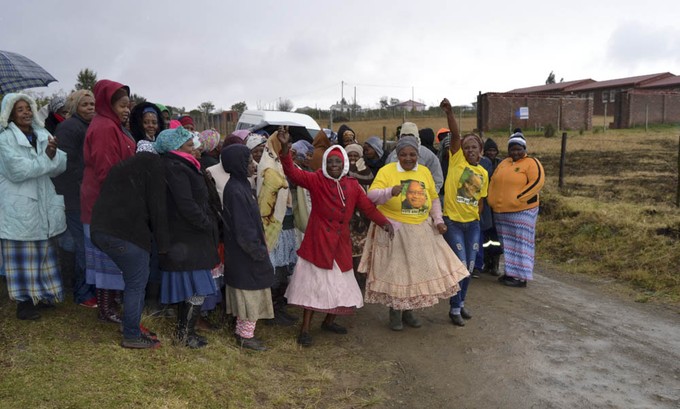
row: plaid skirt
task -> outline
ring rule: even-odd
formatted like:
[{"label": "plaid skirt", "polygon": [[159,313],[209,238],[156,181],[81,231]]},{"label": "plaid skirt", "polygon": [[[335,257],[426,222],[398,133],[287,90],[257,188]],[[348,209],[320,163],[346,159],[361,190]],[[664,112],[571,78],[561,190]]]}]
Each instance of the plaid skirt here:
[{"label": "plaid skirt", "polygon": [[97,248],[91,241],[90,229],[90,225],[83,224],[86,264],[86,280],[87,284],[94,285],[97,289],[124,290],[125,286],[122,273],[116,264],[108,255]]},{"label": "plaid skirt", "polygon": [[50,240],[26,241],[18,241],[2,239],[0,245],[3,263],[3,269],[6,275],[9,298],[16,301],[27,301],[32,300],[35,305],[41,300],[58,302],[63,299],[62,285],[58,267],[58,261],[56,247],[56,243]]},{"label": "plaid skirt", "polygon": [[505,275],[523,280],[532,280],[533,276],[535,245],[535,229],[539,208],[534,208],[518,212],[506,213],[494,213],[494,219],[496,224],[496,228],[504,250],[504,255]]}]

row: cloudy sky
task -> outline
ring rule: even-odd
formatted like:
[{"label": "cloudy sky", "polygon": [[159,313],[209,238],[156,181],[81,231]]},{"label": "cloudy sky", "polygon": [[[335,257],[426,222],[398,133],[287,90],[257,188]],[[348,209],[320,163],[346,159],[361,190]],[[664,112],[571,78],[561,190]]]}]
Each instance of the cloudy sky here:
[{"label": "cloudy sky", "polygon": [[603,80],[661,72],[680,74],[680,1],[571,0],[562,3],[533,0],[517,1],[457,1],[347,0],[334,2],[305,0],[229,1],[130,0],[102,1],[63,0],[58,2],[28,0],[3,3],[0,15],[0,49],[24,54],[46,68],[59,81],[37,91],[47,95],[73,89],[78,71],[87,67],[97,72],[99,79],[112,79],[129,85],[132,91],[152,101],[191,109],[205,101],[211,101],[219,108],[227,109],[235,102],[246,101],[250,108],[273,107],[280,98],[290,99],[296,107],[308,106],[326,108],[340,100],[344,80],[344,97],[351,102],[356,88],[357,104],[377,107],[382,96],[407,100],[412,97],[432,106],[446,96],[456,105],[470,104],[479,92],[497,92],[544,83],[551,70],[559,82],[588,78]]}]

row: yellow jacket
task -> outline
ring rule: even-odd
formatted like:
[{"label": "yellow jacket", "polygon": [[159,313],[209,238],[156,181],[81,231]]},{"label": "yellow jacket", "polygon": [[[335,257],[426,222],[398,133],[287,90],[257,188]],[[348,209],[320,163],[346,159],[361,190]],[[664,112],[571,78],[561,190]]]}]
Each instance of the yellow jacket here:
[{"label": "yellow jacket", "polygon": [[495,213],[509,213],[522,211],[537,207],[539,203],[539,193],[545,182],[545,172],[540,162],[535,158],[527,156],[514,163],[512,158],[506,158],[500,163],[494,172],[490,182],[487,202]]}]

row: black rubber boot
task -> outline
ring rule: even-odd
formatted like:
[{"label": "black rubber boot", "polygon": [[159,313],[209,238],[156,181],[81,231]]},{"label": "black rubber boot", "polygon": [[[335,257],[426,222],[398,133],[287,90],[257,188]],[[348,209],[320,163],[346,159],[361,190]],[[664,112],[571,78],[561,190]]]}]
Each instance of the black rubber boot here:
[{"label": "black rubber boot", "polygon": [[196,334],[195,329],[196,324],[200,316],[201,306],[199,305],[194,305],[184,302],[179,304],[177,317],[178,315],[176,334],[176,342],[181,345],[194,349],[201,348],[207,345],[207,339]]},{"label": "black rubber boot", "polygon": [[16,315],[18,319],[23,320],[37,320],[41,318],[41,317],[32,301],[22,301],[17,303],[17,310]]},{"label": "black rubber boot", "polygon": [[395,331],[399,331],[403,330],[402,315],[402,311],[400,310],[396,310],[390,307],[389,314],[390,321],[389,325],[390,329],[391,329]]}]

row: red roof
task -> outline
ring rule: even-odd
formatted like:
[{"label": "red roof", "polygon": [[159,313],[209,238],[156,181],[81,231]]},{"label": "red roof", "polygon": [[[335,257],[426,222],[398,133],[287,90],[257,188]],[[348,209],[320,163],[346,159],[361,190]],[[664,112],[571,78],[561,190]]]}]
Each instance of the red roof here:
[{"label": "red roof", "polygon": [[596,82],[577,86],[568,90],[573,92],[588,91],[598,89],[632,87],[640,87],[648,83],[675,76],[667,71],[666,73],[661,73],[630,77]]},{"label": "red roof", "polygon": [[672,76],[668,77],[656,81],[650,82],[640,87],[642,88],[655,88],[676,87],[680,87],[680,76]]},{"label": "red roof", "polygon": [[565,91],[574,87],[591,83],[594,83],[595,81],[591,79],[583,79],[579,80],[542,85],[523,88],[513,89],[507,93],[542,93],[557,92],[557,93]]}]

